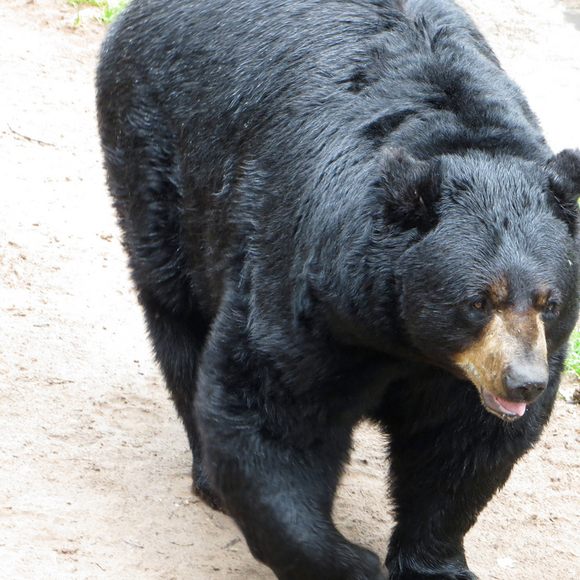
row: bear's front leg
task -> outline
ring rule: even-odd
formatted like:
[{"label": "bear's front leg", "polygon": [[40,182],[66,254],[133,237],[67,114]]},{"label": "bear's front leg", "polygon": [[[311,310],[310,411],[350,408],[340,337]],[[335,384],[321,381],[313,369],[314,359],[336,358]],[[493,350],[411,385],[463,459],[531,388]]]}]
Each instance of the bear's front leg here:
[{"label": "bear's front leg", "polygon": [[229,316],[216,323],[200,370],[195,408],[203,447],[204,467],[227,512],[233,517],[243,533],[253,555],[272,569],[278,578],[292,580],[378,580],[386,578],[379,558],[371,552],[346,540],[335,527],[331,518],[333,498],[343,464],[348,457],[353,423],[337,421],[330,426],[316,396],[307,392],[284,395],[285,386],[277,383],[272,368],[256,366],[255,356],[241,335],[231,328],[222,332],[221,324],[235,317]]},{"label": "bear's front leg", "polygon": [[[464,536],[476,521],[478,515],[499,488],[505,484],[516,461],[536,440],[549,415],[555,391],[555,385],[551,386],[540,401],[530,407],[523,418],[514,423],[508,424],[484,410],[475,392],[465,391],[470,385],[457,384],[457,390],[435,389],[425,397],[435,399],[415,409],[415,416],[410,412],[392,412],[401,401],[390,401],[391,411],[387,405],[381,421],[389,437],[390,465],[390,481],[396,524],[390,542],[386,562],[390,580],[472,580],[476,578],[467,566],[463,544]],[[435,419],[437,411],[442,414]]]}]

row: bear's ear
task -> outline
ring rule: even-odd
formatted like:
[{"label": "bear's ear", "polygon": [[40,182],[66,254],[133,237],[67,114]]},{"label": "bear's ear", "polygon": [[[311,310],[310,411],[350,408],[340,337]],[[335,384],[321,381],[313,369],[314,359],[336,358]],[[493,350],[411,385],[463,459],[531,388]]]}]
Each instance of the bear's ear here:
[{"label": "bear's ear", "polygon": [[380,188],[385,192],[385,211],[386,219],[391,223],[397,223],[406,228],[416,228],[423,233],[429,230],[437,223],[438,217],[434,207],[440,196],[439,164],[426,161],[418,160],[401,149],[384,149],[381,164]]},{"label": "bear's ear", "polygon": [[550,188],[554,196],[561,214],[567,223],[572,227],[574,227],[578,218],[578,200],[580,193],[580,150],[566,149],[557,154],[548,161],[547,166]]}]

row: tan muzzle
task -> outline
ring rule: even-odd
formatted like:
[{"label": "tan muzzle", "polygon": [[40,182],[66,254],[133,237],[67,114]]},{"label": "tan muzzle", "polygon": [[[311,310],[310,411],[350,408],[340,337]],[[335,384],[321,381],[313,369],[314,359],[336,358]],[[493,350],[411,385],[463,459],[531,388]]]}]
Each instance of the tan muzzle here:
[{"label": "tan muzzle", "polygon": [[495,313],[478,340],[454,357],[454,362],[478,389],[485,406],[492,412],[505,418],[511,415],[523,415],[527,404],[536,399],[546,387],[548,380],[547,352],[544,325],[540,314],[535,310],[520,312],[506,309]]}]

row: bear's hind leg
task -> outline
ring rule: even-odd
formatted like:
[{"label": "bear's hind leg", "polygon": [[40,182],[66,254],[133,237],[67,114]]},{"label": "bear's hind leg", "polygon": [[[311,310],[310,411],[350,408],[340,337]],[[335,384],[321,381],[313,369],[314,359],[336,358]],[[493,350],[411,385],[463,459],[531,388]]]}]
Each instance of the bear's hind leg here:
[{"label": "bear's hind leg", "polygon": [[193,403],[198,359],[200,348],[200,333],[205,324],[192,315],[177,315],[160,306],[155,299],[146,298],[144,291],[140,295],[140,301],[144,309],[150,337],[154,347],[155,356],[160,366],[177,411],[185,427],[193,457],[192,472],[194,493],[208,505],[215,509],[222,510],[221,503],[211,488],[204,471],[199,437],[194,415]]},{"label": "bear's hind leg", "polygon": [[197,305],[190,273],[192,259],[186,252],[181,235],[182,197],[180,175],[175,158],[173,138],[168,132],[169,125],[162,116],[157,103],[149,93],[145,83],[131,85],[132,93],[120,96],[115,92],[118,85],[114,78],[108,78],[109,68],[100,69],[99,94],[99,119],[109,185],[123,234],[124,246],[128,253],[131,272],[145,316],[154,351],[177,410],[186,430],[193,457],[193,491],[212,507],[219,509],[219,502],[210,489],[202,467],[201,452],[193,410],[197,364],[208,326]]}]

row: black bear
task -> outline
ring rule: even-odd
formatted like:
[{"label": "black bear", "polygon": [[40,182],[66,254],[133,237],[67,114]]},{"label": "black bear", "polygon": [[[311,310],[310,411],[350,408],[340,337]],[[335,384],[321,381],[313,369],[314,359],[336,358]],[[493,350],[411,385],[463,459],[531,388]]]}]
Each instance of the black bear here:
[{"label": "black bear", "polygon": [[[108,177],[134,280],[157,358],[192,446],[194,490],[211,505],[230,514],[242,530],[252,553],[285,580],[470,578],[462,540],[484,506],[507,479],[515,462],[537,441],[554,403],[569,335],[577,317],[577,199],[580,188],[580,153],[572,149],[553,155],[520,89],[506,76],[491,49],[466,14],[449,0],[134,0],[109,33],[102,50],[97,80],[99,125]],[[390,486],[396,521],[384,567],[374,554],[342,537],[331,520],[332,498],[349,453],[353,428],[364,417],[376,422],[388,436]]]}]

